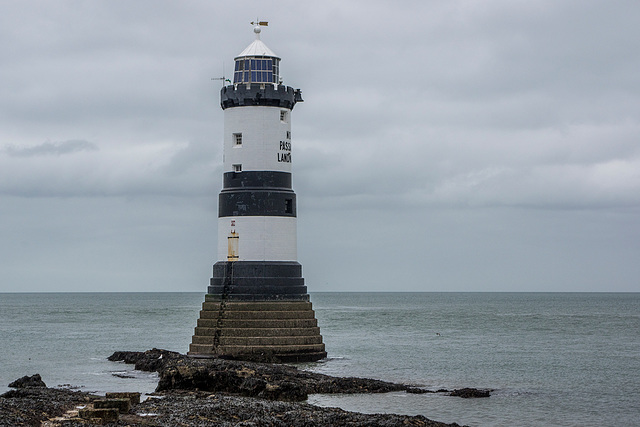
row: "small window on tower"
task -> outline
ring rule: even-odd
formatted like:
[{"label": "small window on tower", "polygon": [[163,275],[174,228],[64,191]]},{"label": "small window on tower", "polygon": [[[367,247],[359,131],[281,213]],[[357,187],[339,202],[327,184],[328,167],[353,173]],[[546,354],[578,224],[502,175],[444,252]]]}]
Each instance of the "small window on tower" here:
[{"label": "small window on tower", "polygon": [[293,212],[293,200],[291,199],[285,199],[285,213],[290,214],[294,213]]},{"label": "small window on tower", "polygon": [[233,140],[235,145],[238,146],[242,145],[242,133],[233,133]]},{"label": "small window on tower", "polygon": [[280,119],[282,122],[286,122],[287,120],[287,111],[285,110],[281,110],[280,113]]},{"label": "small window on tower", "polygon": [[286,133],[286,137],[287,139],[291,139],[291,131],[287,131]]},{"label": "small window on tower", "polygon": [[240,164],[232,164],[233,172],[241,172],[242,170],[242,165]]}]

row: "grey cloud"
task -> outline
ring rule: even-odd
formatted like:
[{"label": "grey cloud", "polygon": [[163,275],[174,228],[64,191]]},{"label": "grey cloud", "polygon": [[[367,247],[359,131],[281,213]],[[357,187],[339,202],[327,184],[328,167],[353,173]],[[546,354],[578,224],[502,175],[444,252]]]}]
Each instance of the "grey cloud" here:
[{"label": "grey cloud", "polygon": [[[312,290],[382,290],[397,277],[361,276],[369,265],[403,264],[406,290],[539,290],[537,282],[545,281],[549,289],[610,289],[597,271],[615,273],[622,290],[637,282],[637,263],[623,261],[639,259],[637,208],[640,204],[640,120],[640,53],[637,21],[638,1],[542,0],[534,2],[503,0],[402,1],[329,1],[319,3],[311,16],[304,2],[265,0],[255,12],[271,22],[261,39],[282,58],[281,71],[286,84],[302,89],[305,101],[293,110],[293,184],[298,196],[300,253]],[[209,221],[203,227],[215,228],[216,196],[221,186],[223,114],[218,104],[219,82],[209,80],[229,71],[234,57],[254,38],[243,2],[230,3],[223,13],[210,1],[141,0],[134,2],[91,1],[72,6],[43,0],[0,3],[0,145],[0,205],[16,209],[2,240],[16,242],[11,230],[19,226],[25,236],[38,221],[36,214],[55,206],[63,219],[77,214],[91,219],[92,230],[112,207],[126,225],[112,224],[113,248],[130,241],[142,254],[149,236],[143,223],[156,213],[155,246],[166,248],[157,260],[159,276],[187,277],[185,257],[170,249],[184,231],[167,234],[166,245],[160,244],[165,228],[188,221],[189,235],[199,235],[198,221]],[[210,235],[192,252],[205,253],[216,245]],[[553,260],[561,253],[576,254],[567,267]],[[611,234],[596,237],[591,230],[611,223]],[[481,244],[492,238],[503,251],[491,251]],[[108,250],[93,263],[97,277]],[[84,284],[84,279],[72,266],[65,271]],[[140,289],[156,289],[151,281],[139,284]],[[22,255],[40,252],[38,242]],[[344,229],[337,243],[331,230]],[[344,248],[358,249],[345,258]],[[52,258],[51,265],[68,263]],[[129,224],[128,214],[140,223]],[[504,281],[524,284],[521,289]]]},{"label": "grey cloud", "polygon": [[27,147],[19,147],[11,145],[5,147],[4,152],[12,157],[27,157],[50,156],[57,156],[84,151],[97,151],[98,147],[93,143],[83,140],[66,140],[68,141],[50,142],[45,142],[38,145]]}]

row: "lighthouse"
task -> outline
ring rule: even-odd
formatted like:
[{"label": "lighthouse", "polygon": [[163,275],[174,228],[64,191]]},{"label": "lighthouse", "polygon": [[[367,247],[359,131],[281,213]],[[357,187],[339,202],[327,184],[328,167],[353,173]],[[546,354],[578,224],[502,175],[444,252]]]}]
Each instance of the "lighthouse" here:
[{"label": "lighthouse", "polygon": [[296,104],[303,101],[300,90],[284,85],[280,76],[280,58],[260,40],[261,28],[267,22],[254,22],[255,40],[234,58],[233,83],[221,87],[220,104],[224,114],[223,186],[218,199],[218,214],[217,259],[188,354],[195,357],[223,357],[246,360],[285,362],[296,361],[314,361],[326,357],[325,348],[302,274],[302,266],[297,260],[297,220],[296,195],[292,188],[292,112]]}]

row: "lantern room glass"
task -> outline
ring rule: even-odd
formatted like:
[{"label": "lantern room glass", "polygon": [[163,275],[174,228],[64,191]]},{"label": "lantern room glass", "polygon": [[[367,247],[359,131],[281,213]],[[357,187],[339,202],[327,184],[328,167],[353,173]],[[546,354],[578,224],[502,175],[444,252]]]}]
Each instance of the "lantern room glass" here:
[{"label": "lantern room glass", "polygon": [[279,59],[270,57],[256,57],[248,58],[244,57],[235,60],[235,66],[234,77],[233,84],[248,83],[278,83],[279,71]]}]

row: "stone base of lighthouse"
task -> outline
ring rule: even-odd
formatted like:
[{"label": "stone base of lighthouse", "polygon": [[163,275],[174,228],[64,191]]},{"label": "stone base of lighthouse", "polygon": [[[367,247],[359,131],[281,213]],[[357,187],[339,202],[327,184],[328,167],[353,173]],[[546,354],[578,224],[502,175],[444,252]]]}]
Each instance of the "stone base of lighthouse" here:
[{"label": "stone base of lighthouse", "polygon": [[327,355],[301,272],[302,268],[298,262],[257,262],[237,261],[233,262],[219,262],[214,265],[212,278],[192,340],[188,355],[195,357],[209,357],[216,356],[242,360],[273,362],[296,362],[315,361],[323,358]]}]

